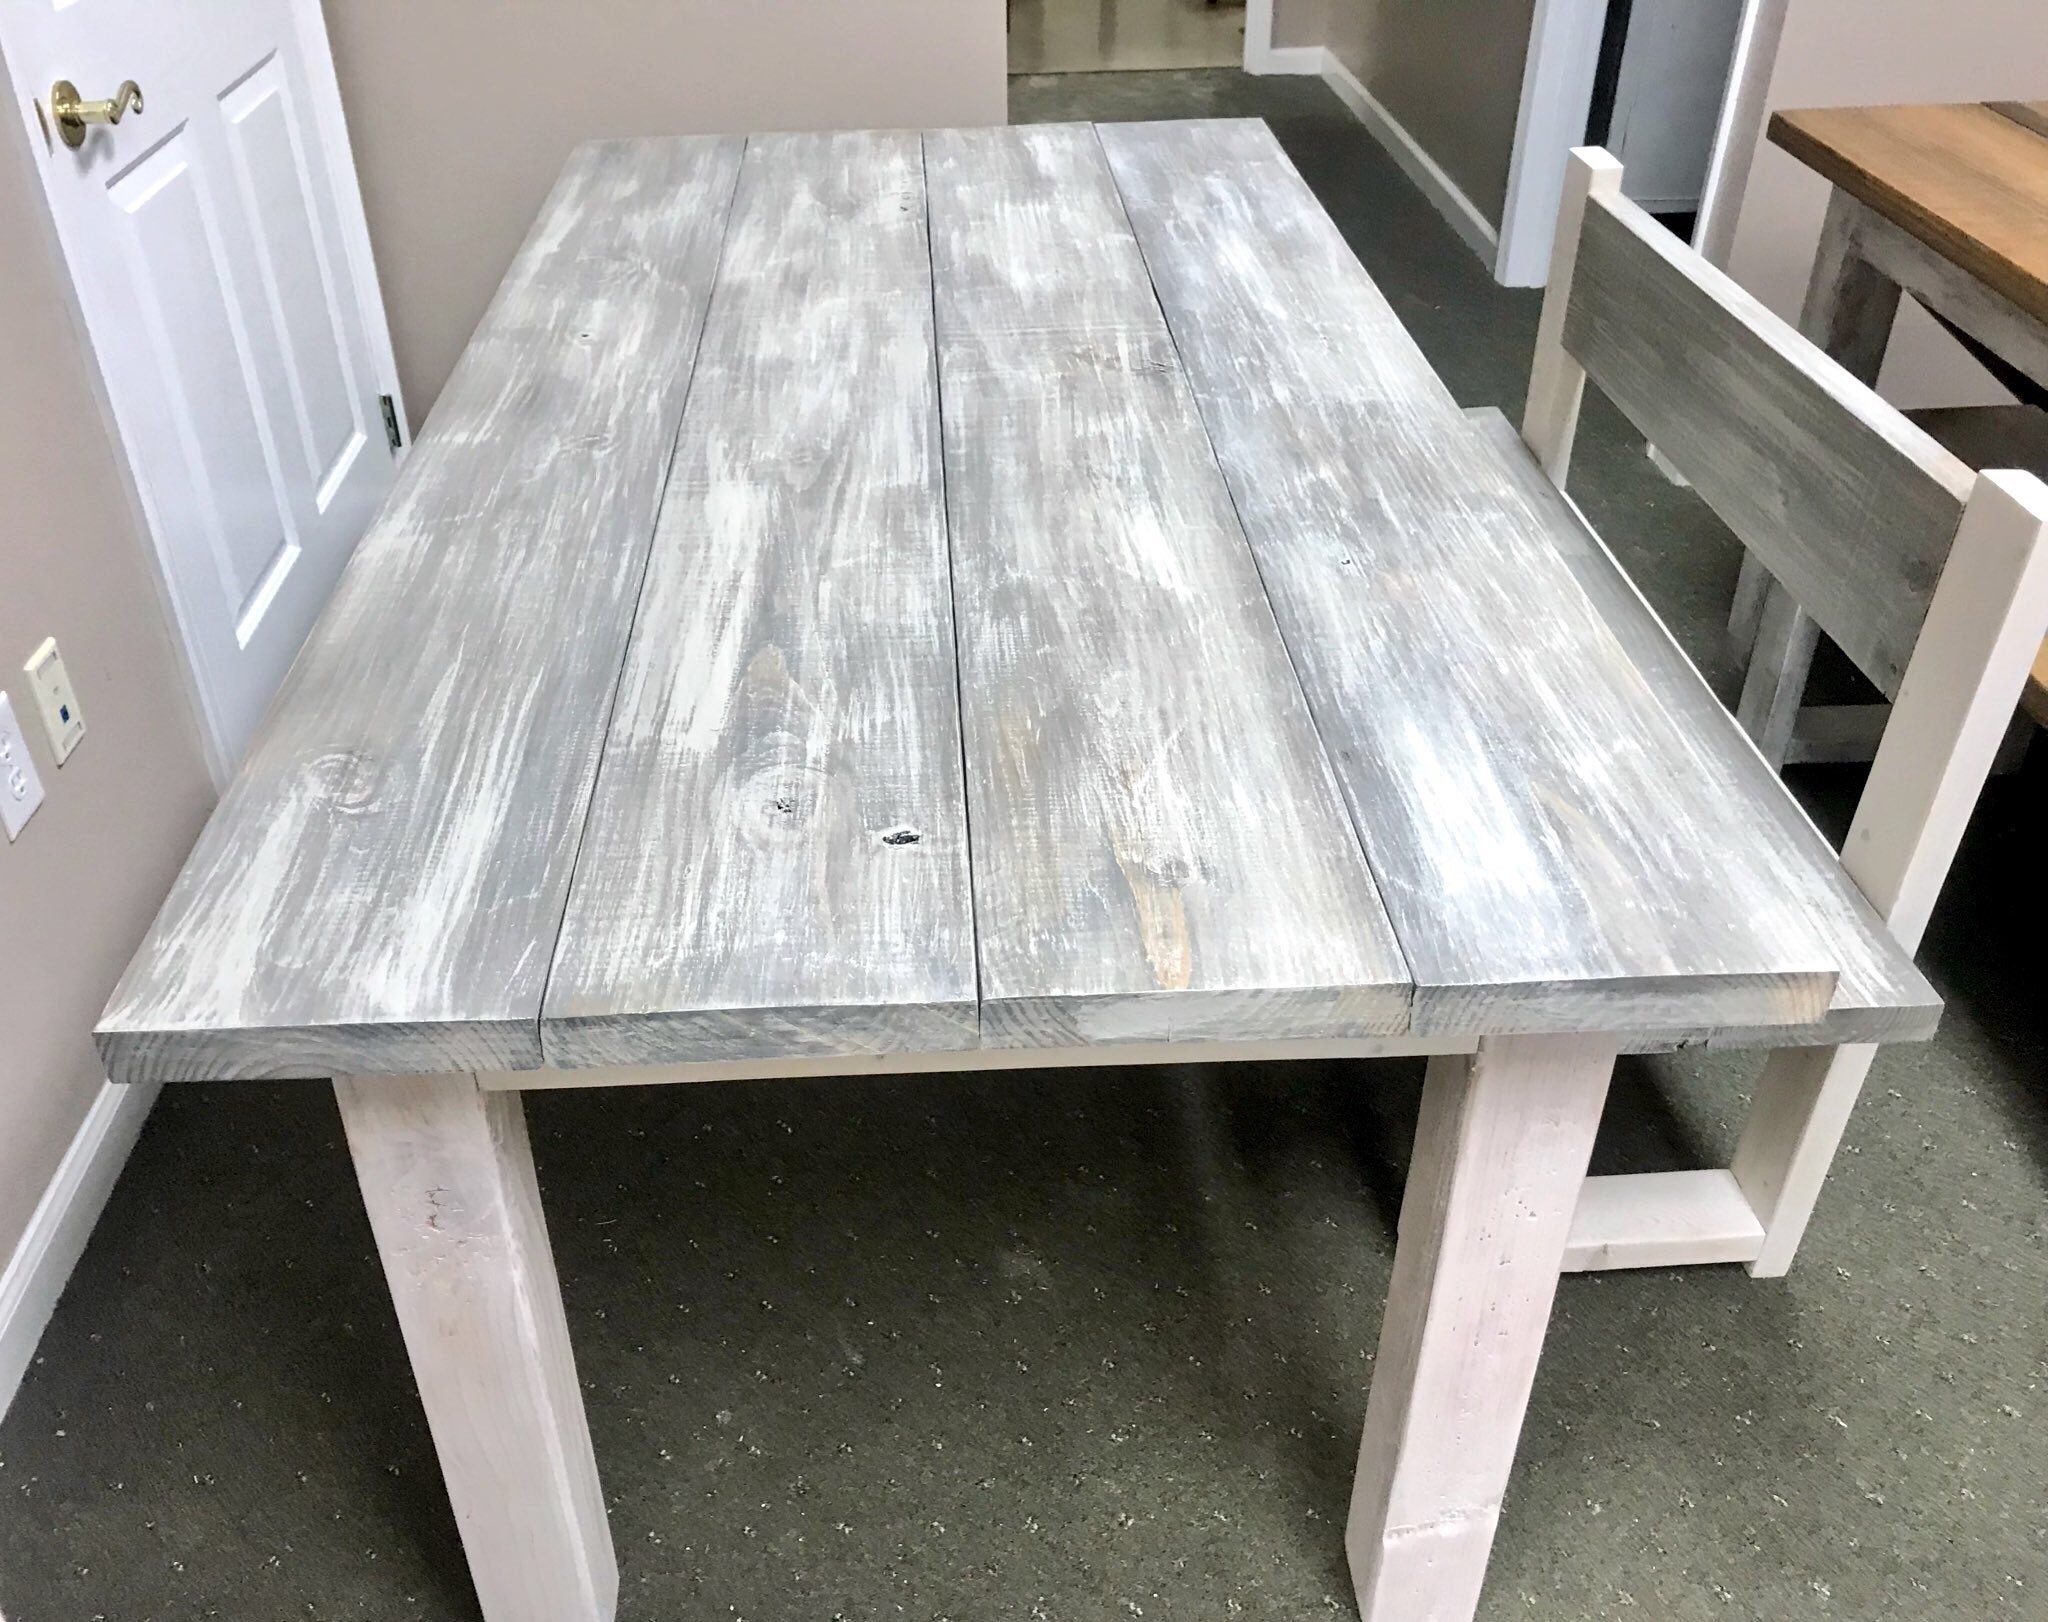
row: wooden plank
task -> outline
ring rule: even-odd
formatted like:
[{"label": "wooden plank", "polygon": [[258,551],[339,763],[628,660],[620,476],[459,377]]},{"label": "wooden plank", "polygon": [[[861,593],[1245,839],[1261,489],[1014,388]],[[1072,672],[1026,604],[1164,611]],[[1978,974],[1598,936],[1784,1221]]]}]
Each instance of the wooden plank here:
[{"label": "wooden plank", "polygon": [[1951,106],[1846,107],[1781,111],[1772,117],[1768,133],[1773,142],[1908,231],[2036,317],[2048,321],[2048,143],[2024,122],[1977,103]]},{"label": "wooden plank", "polygon": [[737,138],[592,143],[575,152],[243,764],[109,1004],[97,1034],[110,1074],[125,1080],[522,1068],[539,1064],[538,1018],[551,941],[562,910],[741,152]]},{"label": "wooden plank", "polygon": [[976,991],[921,154],[916,134],[755,136],[748,148],[636,625],[547,994],[542,1040],[552,1066],[959,1048],[977,1041]]},{"label": "wooden plank", "polygon": [[1437,1057],[1428,1067],[1347,1522],[1346,1547],[1362,1622],[1469,1622],[1476,1609],[1558,1282],[1561,1262],[1609,1083],[1615,1050],[1595,1037],[1550,1035],[1483,1042],[1477,1055]]},{"label": "wooden plank", "polygon": [[2048,137],[2048,101],[1994,101],[1986,104],[1992,111],[2043,137]]},{"label": "wooden plank", "polygon": [[481,1091],[470,1076],[337,1078],[335,1090],[349,1146],[485,1622],[612,1622],[618,1573],[519,1097]]},{"label": "wooden plank", "polygon": [[1763,1226],[1730,1170],[1717,1169],[1588,1176],[1582,1186],[1561,1268],[1568,1272],[1748,1262],[1761,1254],[1765,1236]]},{"label": "wooden plank", "polygon": [[[1941,1000],[1836,858],[1832,847],[1746,737],[1732,725],[1716,694],[1574,505],[1551,484],[1511,424],[1498,410],[1476,411],[1468,416],[1539,513],[1558,551],[1660,704],[1716,757],[1716,773],[1742,785],[1770,824],[1770,841],[1788,873],[1802,874],[1800,896],[1805,913],[1822,932],[1841,973],[1825,1019],[1811,1030],[1764,1033],[1726,1032],[1723,1045],[1744,1045],[1765,1034],[1772,1043],[1907,1040],[1931,1036],[1939,1019]],[[1712,1034],[1671,1032],[1669,1038]]]},{"label": "wooden plank", "polygon": [[1719,271],[1707,266],[1633,204],[1601,199],[1590,203],[1565,333],[1566,346],[1623,413],[1655,443],[1796,601],[1887,696],[1895,694],[1970,490],[1971,472],[1835,362],[1815,350]]},{"label": "wooden plank", "polygon": [[1082,125],[928,134],[926,148],[985,1043],[999,1045],[1364,1034],[1405,1029],[1409,986],[1405,967],[1340,800],[1093,132]]},{"label": "wooden plank", "polygon": [[1267,131],[1253,122],[1105,126],[1102,135],[1297,667],[1417,983],[1413,1029],[1473,1034],[1554,1029],[1640,1030],[1808,1024],[1824,1016],[1840,958],[1812,917],[1813,896],[1832,884],[1825,855],[1777,838],[1771,804],[1729,769],[1724,741],[1667,714],[1557,553],[1549,521],[1486,451]]}]

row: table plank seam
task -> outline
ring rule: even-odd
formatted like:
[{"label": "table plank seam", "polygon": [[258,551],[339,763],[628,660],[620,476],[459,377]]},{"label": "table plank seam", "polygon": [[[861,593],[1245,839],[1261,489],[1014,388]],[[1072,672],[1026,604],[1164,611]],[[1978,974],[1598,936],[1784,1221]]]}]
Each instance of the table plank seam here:
[{"label": "table plank seam", "polygon": [[[1152,297],[1180,373],[1211,460],[1215,466],[1245,552],[1249,557],[1270,619],[1323,762],[1329,788],[1343,811],[1361,860],[1378,895],[1388,894],[1380,870],[1376,867],[1357,816],[1342,788],[1317,711],[1301,677],[1296,655],[1272,599],[1271,588],[1257,548],[1252,545],[1238,496],[1217,448],[1213,429],[1183,352],[1180,335],[1166,307],[1144,239],[1133,218],[1122,180],[1102,138],[1099,124],[1088,126],[1110,181],[1126,226],[1137,248]],[[1411,1029],[1417,996],[1415,963],[1390,911],[1388,915],[1396,949],[1406,973],[1404,1029]]]},{"label": "table plank seam", "polygon": [[947,572],[947,604],[953,656],[956,743],[961,765],[961,812],[965,834],[969,880],[966,887],[972,972],[975,985],[976,1042],[979,1047],[983,1025],[980,920],[979,904],[973,877],[974,826],[971,795],[968,790],[971,768],[966,749],[965,695],[962,689],[959,610],[951,490],[943,448],[946,416],[946,399],[941,354],[937,266],[933,236],[928,131],[918,132],[919,170],[922,177],[928,286],[932,323],[932,376],[941,451],[936,463],[941,509],[945,524]]},{"label": "table plank seam", "polygon": [[754,141],[750,134],[742,139],[720,228],[719,248],[689,364],[689,370],[656,497],[647,516],[650,541],[642,560],[633,606],[620,647],[618,667],[612,681],[602,739],[577,827],[576,845],[549,949],[549,966],[533,1011],[534,1039],[545,1065],[552,1064],[546,1037],[547,1013],[565,921],[576,889],[592,811],[604,778],[614,724],[655,554],[653,536],[658,529],[696,381],[697,370],[718,298],[732,216],[739,196],[747,153]]}]

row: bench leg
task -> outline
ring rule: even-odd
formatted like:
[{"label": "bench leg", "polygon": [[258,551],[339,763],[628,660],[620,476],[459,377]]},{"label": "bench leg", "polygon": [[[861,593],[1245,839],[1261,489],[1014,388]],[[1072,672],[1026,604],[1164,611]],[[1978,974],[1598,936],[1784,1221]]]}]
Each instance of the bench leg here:
[{"label": "bench leg", "polygon": [[1568,1232],[1610,1079],[1616,1047],[1611,1041],[1573,1036],[1509,1038],[1485,1042],[1477,1054],[1432,1058],[1400,1220],[1396,1260],[1371,1386],[1347,1532],[1350,1568],[1364,1622],[1465,1622],[1475,1611],[1557,1284]]},{"label": "bench leg", "polygon": [[1875,1055],[1875,1046],[1773,1050],[1763,1070],[1731,1166],[1736,1181],[1764,1228],[1764,1241],[1747,1268],[1754,1277],[1780,1277],[1787,1271],[1798,1248],[1851,1113]]},{"label": "bench leg", "polygon": [[469,1076],[337,1079],[335,1089],[350,1149],[486,1622],[611,1622],[618,1578],[518,1093],[481,1091]]},{"label": "bench leg", "polygon": [[1765,598],[1758,631],[1737,709],[1737,719],[1772,766],[1779,770],[1786,764],[1818,640],[1818,629],[1781,584],[1765,575]]}]

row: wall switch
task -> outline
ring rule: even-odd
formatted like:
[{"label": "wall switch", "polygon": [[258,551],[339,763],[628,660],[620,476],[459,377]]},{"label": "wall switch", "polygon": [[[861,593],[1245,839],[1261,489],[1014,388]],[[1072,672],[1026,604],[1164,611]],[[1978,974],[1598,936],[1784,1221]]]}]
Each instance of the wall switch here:
[{"label": "wall switch", "polygon": [[61,767],[85,733],[85,724],[54,637],[45,639],[23,667],[34,692],[56,764]]},{"label": "wall switch", "polygon": [[43,801],[44,789],[8,696],[0,691],[0,819],[10,843],[15,840],[26,823]]}]

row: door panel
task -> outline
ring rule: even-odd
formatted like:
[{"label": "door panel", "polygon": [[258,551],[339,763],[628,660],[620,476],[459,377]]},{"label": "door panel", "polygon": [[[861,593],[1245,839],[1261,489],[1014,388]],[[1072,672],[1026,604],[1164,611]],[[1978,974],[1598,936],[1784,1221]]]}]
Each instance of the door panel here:
[{"label": "door panel", "polygon": [[144,111],[90,130],[77,150],[49,137],[44,119],[26,111],[31,143],[158,556],[214,748],[224,766],[238,759],[395,474],[377,395],[396,391],[381,305],[363,269],[365,233],[335,98],[324,27],[314,0],[208,0],[200,28],[190,8],[149,0],[46,0],[0,8],[0,45],[23,109],[46,104],[52,80],[71,79],[86,99],[108,96],[128,77],[143,87]]}]

